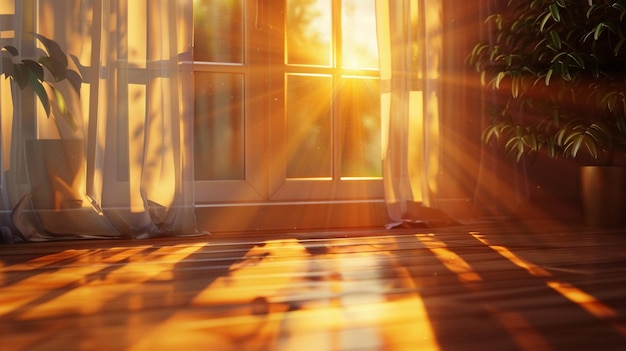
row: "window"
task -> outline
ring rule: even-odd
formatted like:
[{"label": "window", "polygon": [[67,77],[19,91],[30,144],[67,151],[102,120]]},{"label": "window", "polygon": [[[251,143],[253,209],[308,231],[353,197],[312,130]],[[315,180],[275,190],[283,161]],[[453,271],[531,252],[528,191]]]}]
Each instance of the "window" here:
[{"label": "window", "polygon": [[195,55],[195,176],[200,202],[292,200],[296,201],[382,198],[379,94],[374,6],[374,0],[316,0],[256,1],[194,0]]}]

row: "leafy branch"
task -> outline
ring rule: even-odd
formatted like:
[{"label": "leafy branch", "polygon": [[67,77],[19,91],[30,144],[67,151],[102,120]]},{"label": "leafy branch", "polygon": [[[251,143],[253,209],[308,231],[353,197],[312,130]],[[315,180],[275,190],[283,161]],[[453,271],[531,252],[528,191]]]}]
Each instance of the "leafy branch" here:
[{"label": "leafy branch", "polygon": [[[72,127],[76,128],[76,122],[68,107],[66,99],[62,92],[51,83],[67,80],[75,92],[80,96],[80,89],[82,82],[82,78],[78,72],[69,68],[68,58],[57,42],[37,33],[31,33],[43,46],[43,53],[36,61],[28,58],[20,58],[19,50],[15,47],[10,45],[4,46],[0,51],[9,55],[2,55],[2,69],[0,73],[12,81],[22,90],[31,87],[41,103],[48,118],[52,115],[51,100],[63,118],[67,119]],[[53,78],[52,82],[47,81],[45,73],[46,69]]]}]

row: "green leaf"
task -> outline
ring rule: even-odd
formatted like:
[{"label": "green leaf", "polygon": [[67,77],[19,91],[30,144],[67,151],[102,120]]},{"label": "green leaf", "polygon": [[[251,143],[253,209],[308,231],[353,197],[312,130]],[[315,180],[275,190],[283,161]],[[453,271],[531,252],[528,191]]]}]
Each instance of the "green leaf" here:
[{"label": "green leaf", "polygon": [[29,72],[25,67],[24,63],[20,63],[18,64],[14,64],[13,66],[14,70],[13,74],[13,78],[20,88],[20,89],[24,89],[28,85],[30,77],[29,76]]},{"label": "green leaf", "polygon": [[591,5],[587,11],[586,13],[586,17],[589,18],[593,15],[600,6],[600,5],[596,3],[594,4],[589,4]]},{"label": "green leaf", "polygon": [[487,143],[491,141],[492,139],[496,140],[500,138],[499,129],[498,131],[498,126],[491,125],[486,128],[483,132],[481,137],[484,142]]},{"label": "green leaf", "polygon": [[607,29],[614,33],[616,32],[614,23],[608,22],[600,22],[596,27],[594,31],[594,40],[598,40],[604,31],[606,29]]},{"label": "green leaf", "polygon": [[576,135],[576,137],[571,139],[574,141],[571,144],[571,150],[569,151],[572,157],[576,157],[581,146],[584,140],[584,137],[580,135]]},{"label": "green leaf", "polygon": [[589,152],[592,157],[597,158],[598,156],[598,146],[602,144],[604,139],[608,141],[609,137],[606,130],[606,126],[594,123],[588,126],[580,124],[574,126],[568,133],[569,133],[565,139],[564,144],[566,145],[565,150],[566,155],[573,157],[576,157],[580,151],[581,147],[583,147]]},{"label": "green leaf", "polygon": [[4,49],[10,53],[13,57],[15,57],[19,55],[19,51],[14,46],[8,45],[6,46],[4,46],[3,49]]},{"label": "green leaf", "polygon": [[67,72],[67,65],[62,62],[52,57],[43,56],[39,59],[39,63],[46,67],[50,71],[54,77],[56,81],[60,81],[66,78]]},{"label": "green leaf", "polygon": [[576,66],[582,69],[586,68],[585,67],[585,62],[582,56],[577,52],[571,52],[567,55],[571,58],[576,62]]},{"label": "green leaf", "polygon": [[559,33],[555,30],[551,30],[550,33],[551,39],[552,37],[552,42],[553,42],[555,47],[560,50],[562,48],[562,44],[561,39]]},{"label": "green leaf", "polygon": [[37,33],[31,33],[34,37],[38,39],[44,46],[50,58],[57,61],[64,67],[68,67],[68,59],[65,53],[61,48],[57,42]]},{"label": "green leaf", "polygon": [[74,131],[78,128],[77,121],[69,110],[67,104],[63,95],[57,88],[51,87],[52,90],[55,97],[54,101],[57,108],[61,115],[68,123],[73,131]]},{"label": "green leaf", "polygon": [[557,156],[560,149],[559,145],[555,142],[554,138],[548,138],[548,139],[546,142],[548,152],[548,156],[552,158],[554,158]]},{"label": "green leaf", "polygon": [[29,59],[25,59],[21,61],[24,65],[23,67],[27,70],[35,75],[39,81],[43,81],[44,79],[44,72],[42,66],[35,61]]},{"label": "green leaf", "polygon": [[626,40],[626,37],[623,37],[619,39],[619,40],[616,44],[614,50],[614,55],[617,56],[619,55],[619,50],[620,52],[621,48]]},{"label": "green leaf", "polygon": [[509,155],[513,156],[516,160],[518,162],[519,162],[524,153],[524,143],[522,139],[518,136],[516,136],[509,139],[509,140],[505,145],[505,149],[508,151]]},{"label": "green leaf", "polygon": [[604,31],[605,27],[601,24],[597,25],[599,26],[596,26],[593,32],[594,36],[594,40],[598,40],[603,31]]},{"label": "green leaf", "polygon": [[554,56],[551,60],[551,63],[554,63],[561,60],[563,56],[567,56],[567,53],[565,52],[559,52],[558,54]]},{"label": "green leaf", "polygon": [[592,142],[585,142],[584,144],[586,148],[590,155],[591,155],[595,158],[599,157],[598,156],[598,151],[596,143]]},{"label": "green leaf", "polygon": [[552,68],[550,68],[547,73],[545,77],[545,85],[548,86],[549,86],[551,78],[554,72],[554,69]]},{"label": "green leaf", "polygon": [[511,87],[512,95],[514,98],[518,98],[519,96],[519,89],[521,84],[521,80],[519,76],[515,76],[513,77],[512,78]]},{"label": "green leaf", "polygon": [[40,101],[45,111],[47,116],[49,117],[51,112],[49,99],[46,91],[44,87],[34,74],[30,74],[29,77],[30,77],[29,82]]},{"label": "green leaf", "polygon": [[568,61],[564,61],[559,63],[560,68],[561,72],[561,77],[568,82],[572,80],[571,73],[570,75],[569,68],[569,63]]},{"label": "green leaf", "polygon": [[551,17],[552,19],[552,15],[549,11],[544,17],[542,21],[541,22],[540,27],[540,31],[543,32],[544,32],[545,28],[546,25],[548,21],[549,21]]},{"label": "green leaf", "polygon": [[626,132],[626,117],[625,119],[623,115],[622,117],[618,118],[616,124],[620,133],[625,134]]},{"label": "green leaf", "polygon": [[503,72],[498,72],[498,73],[495,79],[494,86],[497,89],[499,89],[501,83],[505,76],[505,73]]},{"label": "green leaf", "polygon": [[593,31],[590,31],[585,35],[582,37],[582,42],[587,42],[588,39],[593,36],[595,31],[591,30]]},{"label": "green leaf", "polygon": [[526,146],[527,144],[531,151],[537,151],[539,148],[539,144],[537,138],[537,136],[533,133],[532,133],[530,134],[525,135],[523,139]]},{"label": "green leaf", "polygon": [[612,93],[607,94],[603,99],[605,102],[608,110],[612,112],[614,111],[614,108],[618,97],[614,94],[616,93],[610,92]]},{"label": "green leaf", "polygon": [[79,73],[73,70],[68,70],[67,73],[67,78],[73,88],[80,97],[80,91],[82,82],[82,78],[79,74]]},{"label": "green leaf", "polygon": [[69,112],[63,94],[57,89],[53,87],[51,87],[51,89],[55,98],[55,103],[61,114],[66,114]]},{"label": "green leaf", "polygon": [[560,22],[561,20],[561,18],[558,5],[555,3],[554,3],[549,6],[550,13],[552,17],[556,22]]},{"label": "green leaf", "polygon": [[[534,8],[538,6],[542,3],[543,0],[534,0],[529,6],[530,8]],[[510,1],[509,4],[510,6],[510,3],[513,1]]]}]

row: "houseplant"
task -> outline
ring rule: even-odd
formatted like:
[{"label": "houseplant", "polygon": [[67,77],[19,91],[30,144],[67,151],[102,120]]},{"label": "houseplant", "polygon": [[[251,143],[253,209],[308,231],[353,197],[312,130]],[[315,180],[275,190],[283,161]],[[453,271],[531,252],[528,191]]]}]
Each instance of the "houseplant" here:
[{"label": "houseplant", "polygon": [[[83,191],[85,179],[85,160],[82,139],[76,137],[75,133],[78,129],[78,121],[69,108],[71,99],[80,97],[82,78],[80,74],[69,67],[68,55],[63,51],[57,42],[37,33],[32,33],[33,38],[43,45],[41,49],[36,49],[36,59],[22,57],[15,46],[6,46],[2,47],[2,62],[0,73],[11,81],[11,88],[14,118],[35,118],[26,113],[22,113],[17,105],[21,103],[20,92],[31,90],[43,108],[47,118],[54,121],[60,136],[64,134],[62,130],[71,127],[72,134],[71,138],[51,139],[26,139],[24,143],[27,169],[31,187],[31,193],[24,196],[13,212],[13,216],[24,216],[25,211],[30,207],[37,215],[37,219],[26,222],[13,219],[18,229],[26,239],[33,239],[42,233],[46,235],[67,234],[71,231],[86,234],[96,232],[113,231],[110,227],[92,207],[91,203]],[[76,211],[81,211],[77,217]]]},{"label": "houseplant", "polygon": [[[476,44],[469,56],[469,62],[480,73],[482,84],[500,93],[492,106],[491,122],[483,129],[483,141],[500,143],[508,153],[519,161],[523,157],[534,157],[543,150],[551,157],[591,159],[593,164],[605,166],[607,172],[626,174],[621,168],[615,168],[618,159],[626,153],[626,24],[626,0],[509,0],[503,12],[488,16],[486,23],[490,26],[490,39]],[[624,179],[608,187],[613,194],[624,191]],[[597,195],[598,189],[588,191],[583,188],[581,194]],[[587,183],[587,169],[582,169],[583,184]],[[614,200],[609,210],[613,211],[617,205]],[[597,224],[594,218],[587,223]],[[608,210],[595,210],[601,214]],[[583,207],[592,212],[583,202]],[[618,209],[617,217],[622,217]],[[626,206],[626,201],[620,200]]]}]

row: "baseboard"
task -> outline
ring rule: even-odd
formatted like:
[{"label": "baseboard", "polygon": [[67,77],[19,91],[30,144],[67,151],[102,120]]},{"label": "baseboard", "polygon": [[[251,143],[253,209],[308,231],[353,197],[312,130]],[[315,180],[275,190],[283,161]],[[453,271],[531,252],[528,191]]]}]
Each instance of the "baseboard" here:
[{"label": "baseboard", "polygon": [[255,204],[196,205],[196,216],[198,229],[213,232],[269,231],[312,230],[322,230],[346,228],[371,227],[383,227],[389,221],[384,201],[364,201],[362,202],[335,202]]}]

